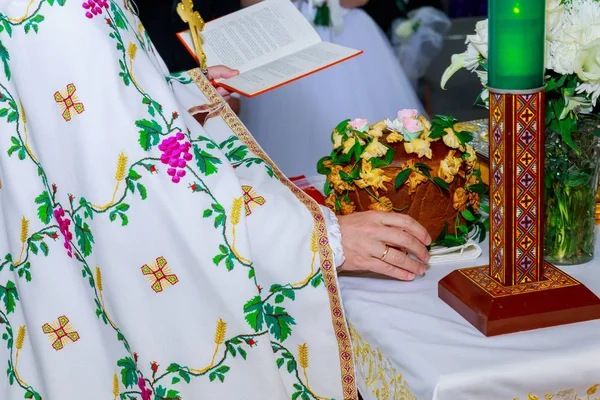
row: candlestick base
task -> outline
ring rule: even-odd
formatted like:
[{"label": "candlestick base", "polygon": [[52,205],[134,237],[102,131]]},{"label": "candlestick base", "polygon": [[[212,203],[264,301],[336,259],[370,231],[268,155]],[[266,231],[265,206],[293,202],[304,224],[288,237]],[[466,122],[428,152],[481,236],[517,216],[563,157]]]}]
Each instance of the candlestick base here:
[{"label": "candlestick base", "polygon": [[545,263],[544,280],[513,286],[503,286],[488,276],[489,266],[476,267],[456,270],[441,280],[438,287],[439,297],[487,337],[591,320],[600,319],[600,299],[585,286],[551,264]]}]

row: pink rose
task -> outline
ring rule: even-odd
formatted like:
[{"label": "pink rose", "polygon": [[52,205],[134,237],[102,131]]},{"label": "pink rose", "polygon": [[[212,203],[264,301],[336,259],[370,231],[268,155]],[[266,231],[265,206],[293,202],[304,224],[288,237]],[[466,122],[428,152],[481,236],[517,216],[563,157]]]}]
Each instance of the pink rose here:
[{"label": "pink rose", "polygon": [[368,124],[369,123],[367,119],[364,119],[358,118],[349,122],[349,126],[350,125],[352,129],[359,131],[363,130]]},{"label": "pink rose", "polygon": [[405,129],[409,132],[414,133],[422,131],[423,129],[421,125],[417,119],[409,117],[403,117],[402,120]]},{"label": "pink rose", "polygon": [[409,117],[413,118],[417,118],[418,112],[417,110],[413,109],[401,109],[403,110],[399,110],[397,116],[399,117],[397,118],[403,119]]}]

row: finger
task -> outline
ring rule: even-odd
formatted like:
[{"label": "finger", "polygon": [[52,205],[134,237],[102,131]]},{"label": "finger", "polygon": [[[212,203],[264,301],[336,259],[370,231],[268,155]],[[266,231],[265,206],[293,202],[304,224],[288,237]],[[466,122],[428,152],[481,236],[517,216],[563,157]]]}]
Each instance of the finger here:
[{"label": "finger", "polygon": [[229,91],[223,88],[219,87],[218,86],[217,91],[227,102],[231,97],[231,95]]},{"label": "finger", "polygon": [[226,79],[231,78],[238,75],[240,71],[221,65],[213,66],[208,68],[208,75],[209,79],[222,79],[220,78]]},{"label": "finger", "polygon": [[413,218],[404,214],[380,212],[380,222],[385,225],[393,227],[399,228],[409,233],[426,245],[428,245],[433,241],[426,229]]},{"label": "finger", "polygon": [[417,275],[423,275],[425,269],[424,265],[420,262],[411,258],[406,252],[390,247],[383,261],[396,267],[400,268]]},{"label": "finger", "polygon": [[369,270],[373,272],[391,277],[398,280],[405,281],[411,281],[415,279],[415,274],[406,270],[402,268],[397,267],[388,263],[373,258],[365,267]]},{"label": "finger", "polygon": [[401,248],[416,256],[420,260],[423,262],[429,262],[430,255],[425,245],[417,238],[408,232],[397,228],[385,227],[381,227],[377,232],[377,237],[374,238],[394,247]]}]

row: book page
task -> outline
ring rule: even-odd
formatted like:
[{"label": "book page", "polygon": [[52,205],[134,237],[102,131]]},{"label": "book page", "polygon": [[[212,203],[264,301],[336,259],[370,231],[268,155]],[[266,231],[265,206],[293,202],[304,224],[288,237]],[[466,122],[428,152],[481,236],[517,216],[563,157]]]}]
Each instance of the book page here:
[{"label": "book page", "polygon": [[228,87],[242,94],[252,96],[326,68],[360,54],[360,51],[348,48],[327,42],[321,42],[248,71],[244,72],[237,76],[220,82],[222,86]]},{"label": "book page", "polygon": [[[207,23],[202,34],[204,51],[206,55],[208,65],[224,65],[244,72],[285,56],[322,41],[312,26],[290,0],[266,0],[229,15]],[[190,50],[194,49],[189,31],[178,34]]]}]

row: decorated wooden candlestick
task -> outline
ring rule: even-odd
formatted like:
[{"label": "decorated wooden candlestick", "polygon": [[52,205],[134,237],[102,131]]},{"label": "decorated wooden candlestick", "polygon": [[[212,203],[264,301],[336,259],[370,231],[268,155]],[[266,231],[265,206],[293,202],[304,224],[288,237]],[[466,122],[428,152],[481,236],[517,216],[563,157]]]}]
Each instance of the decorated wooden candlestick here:
[{"label": "decorated wooden candlestick", "polygon": [[545,119],[544,104],[545,0],[489,0],[489,46],[488,69],[489,73],[490,189],[490,265],[456,270],[439,282],[439,297],[487,336],[491,336],[600,318],[600,299],[581,283],[544,260],[543,232],[544,212],[544,135]]}]

